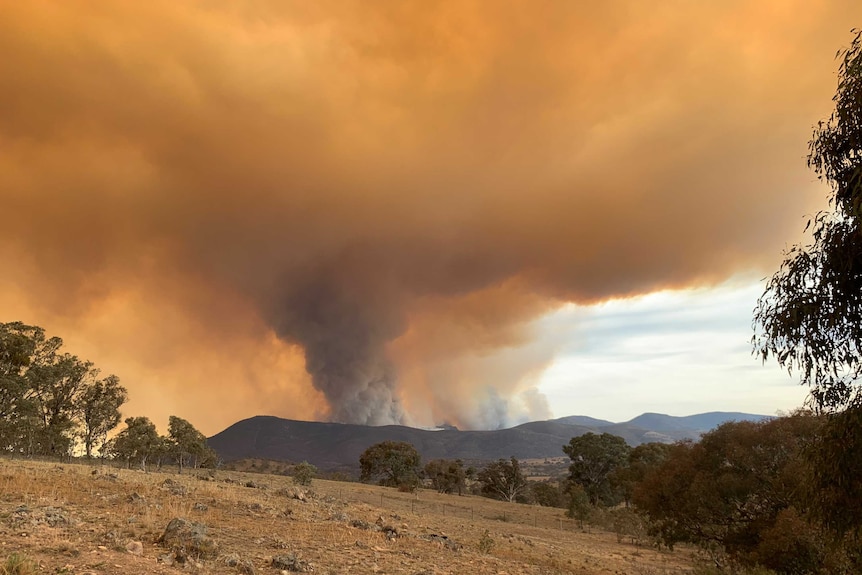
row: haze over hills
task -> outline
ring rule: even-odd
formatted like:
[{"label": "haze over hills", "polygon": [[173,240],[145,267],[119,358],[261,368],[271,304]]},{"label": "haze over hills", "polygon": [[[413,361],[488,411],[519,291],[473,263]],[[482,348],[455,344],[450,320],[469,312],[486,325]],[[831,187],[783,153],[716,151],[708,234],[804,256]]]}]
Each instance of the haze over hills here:
[{"label": "haze over hills", "polygon": [[623,437],[632,446],[655,441],[668,443],[684,439],[697,439],[705,432],[727,421],[760,420],[769,416],[741,413],[712,412],[684,417],[676,417],[648,412],[627,422],[616,423],[584,416],[570,416],[553,420],[529,422],[512,428],[489,431],[462,431],[452,428],[429,430],[394,425],[378,426],[298,421],[269,416],[258,416],[240,421],[210,438],[207,443],[226,461],[250,458],[258,458],[298,462],[307,461],[323,469],[355,467],[361,454],[369,446],[385,440],[406,441],[415,446],[425,460],[439,458],[460,459],[472,461],[489,460],[514,456],[520,459],[562,456],[562,446],[572,438],[589,432],[598,433],[606,432]]}]

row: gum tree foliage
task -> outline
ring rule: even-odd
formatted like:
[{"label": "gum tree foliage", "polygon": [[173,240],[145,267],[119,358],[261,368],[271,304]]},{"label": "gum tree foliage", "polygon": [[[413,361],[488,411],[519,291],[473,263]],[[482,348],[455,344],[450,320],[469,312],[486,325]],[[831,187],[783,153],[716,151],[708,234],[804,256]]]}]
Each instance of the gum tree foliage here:
[{"label": "gum tree foliage", "polygon": [[858,573],[854,545],[844,545],[812,517],[813,506],[808,496],[811,468],[804,455],[815,442],[824,423],[823,417],[801,412],[790,416],[763,422],[741,422],[727,423],[704,435],[699,443],[684,442],[673,446],[662,463],[647,471],[645,478],[635,487],[633,501],[637,509],[648,516],[652,533],[670,547],[679,542],[692,543],[711,553],[717,562],[766,567],[780,574],[831,573]]},{"label": "gum tree foliage", "polygon": [[317,474],[318,470],[316,466],[305,461],[295,465],[293,469],[293,480],[294,484],[304,486],[310,486]]},{"label": "gum tree foliage", "polygon": [[613,488],[619,491],[627,507],[630,504],[635,486],[640,483],[649,472],[660,465],[667,458],[672,446],[665,443],[651,442],[639,445],[630,450],[626,464],[619,467],[610,475],[610,481]]},{"label": "gum tree foliage", "polygon": [[44,331],[39,328],[18,323],[0,324],[0,450],[6,450],[20,445],[18,433],[22,419],[35,412],[35,407],[27,396],[27,383],[24,376],[34,354],[37,341],[44,341]]},{"label": "gum tree foliage", "polygon": [[595,506],[600,504],[612,505],[620,501],[610,480],[616,470],[626,465],[630,449],[623,438],[606,433],[600,434],[587,433],[571,439],[568,445],[563,446],[563,450],[571,459],[569,480],[583,488],[589,498],[590,503]]},{"label": "gum tree foliage", "polygon": [[117,376],[111,375],[95,382],[84,390],[80,399],[80,416],[83,428],[81,435],[84,443],[86,457],[90,459],[94,447],[98,447],[100,451],[104,453],[104,447],[107,440],[107,434],[120,423],[121,417],[119,410],[120,406],[126,402],[128,396],[127,391],[120,383]]},{"label": "gum tree foliage", "polygon": [[522,471],[518,460],[513,455],[509,460],[503,459],[491,463],[479,471],[477,478],[482,486],[482,493],[490,497],[507,501],[513,502],[528,490],[528,481]]},{"label": "gum tree foliage", "polygon": [[173,457],[178,467],[178,472],[181,474],[184,467],[190,465],[195,468],[214,460],[215,456],[214,452],[207,444],[206,437],[188,421],[182,418],[171,415],[169,419],[167,443],[168,447],[168,454]]},{"label": "gum tree foliage", "polygon": [[385,441],[368,447],[360,457],[361,481],[368,481],[376,478],[380,485],[403,488],[412,488],[417,486],[419,481],[421,458],[414,446],[407,442]]},{"label": "gum tree foliage", "polygon": [[565,508],[568,504],[567,487],[566,482],[561,482],[554,480],[546,480],[544,481],[536,481],[530,482],[530,489],[532,502],[538,505],[549,507]]},{"label": "gum tree foliage", "polygon": [[829,209],[813,216],[806,227],[812,229],[813,242],[807,245],[796,245],[787,252],[779,269],[768,282],[755,310],[753,348],[764,361],[773,356],[786,370],[798,372],[802,383],[810,387],[814,406],[818,409],[834,410],[860,403],[860,377],[862,373],[862,47],[858,30],[850,47],[840,52],[839,83],[834,99],[835,109],[831,116],[817,125],[809,145],[808,165],[830,186]]},{"label": "gum tree foliage", "polygon": [[148,462],[162,447],[164,443],[163,438],[159,436],[155,426],[147,417],[142,416],[138,417],[130,417],[125,420],[126,427],[112,441],[112,451],[115,457],[126,461],[129,467],[133,463],[140,464],[141,469],[146,471]]},{"label": "gum tree foliage", "polygon": [[468,476],[468,471],[460,459],[456,460],[436,459],[427,463],[424,469],[425,477],[429,479],[432,487],[440,493],[456,493],[461,496],[466,489],[466,480]]},{"label": "gum tree foliage", "polygon": [[[57,337],[47,338],[42,328],[17,322],[0,324],[0,449],[28,455],[50,455],[62,457],[69,456],[78,438],[82,437],[88,456],[95,441],[103,441],[106,434],[119,423],[119,406],[126,400],[126,394],[115,375],[99,380],[99,370],[90,363],[70,354],[61,352],[62,340]],[[113,396],[109,402],[103,394],[107,389]]]},{"label": "gum tree foliage", "polygon": [[861,532],[862,524],[859,502],[862,498],[862,385],[862,209],[862,32],[856,30],[849,48],[837,52],[840,61],[834,113],[818,124],[809,145],[808,164],[830,188],[829,210],[817,213],[807,224],[812,230],[813,243],[790,249],[776,274],[769,281],[755,309],[753,349],[764,361],[773,356],[788,372],[798,371],[802,384],[810,386],[813,408],[832,413],[817,450],[813,451],[816,471],[814,480],[819,492],[823,519],[830,525],[844,531]]}]

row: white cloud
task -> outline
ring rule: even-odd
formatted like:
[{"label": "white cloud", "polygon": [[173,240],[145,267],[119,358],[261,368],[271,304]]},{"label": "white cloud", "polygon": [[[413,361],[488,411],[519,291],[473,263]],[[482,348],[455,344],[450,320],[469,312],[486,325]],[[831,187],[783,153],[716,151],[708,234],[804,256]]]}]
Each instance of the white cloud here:
[{"label": "white cloud", "polygon": [[752,312],[762,288],[760,281],[736,280],[711,289],[665,291],[625,300],[615,300],[594,306],[568,306],[542,321],[542,332],[566,339],[555,362],[542,376],[539,388],[547,396],[555,416],[582,414],[617,421],[624,421],[647,411],[681,415],[710,411],[739,411],[768,414],[801,406],[808,391],[774,363],[763,364],[751,355],[750,341]]}]

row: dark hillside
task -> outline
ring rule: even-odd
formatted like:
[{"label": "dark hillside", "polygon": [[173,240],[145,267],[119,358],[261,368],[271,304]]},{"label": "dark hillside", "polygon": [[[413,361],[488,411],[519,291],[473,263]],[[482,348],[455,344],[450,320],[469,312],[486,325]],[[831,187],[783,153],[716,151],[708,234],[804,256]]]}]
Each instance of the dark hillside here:
[{"label": "dark hillside", "polygon": [[[607,432],[622,437],[632,446],[655,441],[668,443],[682,439],[697,439],[709,424],[735,419],[761,419],[762,415],[710,413],[682,418],[656,414],[645,414],[626,423],[615,424],[581,416],[526,423],[513,428],[489,431],[460,431],[454,428],[435,431],[393,425],[377,427],[334,423],[296,421],[270,416],[257,416],[239,422],[210,438],[209,443],[225,461],[253,458],[298,462],[307,461],[325,470],[340,469],[357,466],[360,455],[369,446],[386,440],[405,441],[415,446],[425,460],[440,458],[485,461],[514,456],[519,459],[558,457],[562,455],[562,447],[573,437],[589,432],[598,433]],[[596,421],[603,425],[572,425],[569,421]]]}]

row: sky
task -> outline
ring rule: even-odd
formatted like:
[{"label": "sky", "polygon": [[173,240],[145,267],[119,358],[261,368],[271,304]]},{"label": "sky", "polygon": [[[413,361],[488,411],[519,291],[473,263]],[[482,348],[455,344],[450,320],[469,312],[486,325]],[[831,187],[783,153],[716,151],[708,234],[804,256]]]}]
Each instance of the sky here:
[{"label": "sky", "polygon": [[805,392],[775,365],[762,366],[749,354],[750,316],[764,278],[777,268],[783,249],[800,240],[805,216],[825,207],[826,191],[804,164],[812,127],[831,112],[839,51],[862,16],[857,0],[814,3],[790,0],[556,2],[494,1],[353,2],[349,1],[69,2],[38,0],[0,6],[0,265],[0,321],[25,321],[64,338],[68,350],[119,376],[131,393],[124,415],[147,415],[162,428],[171,414],[189,419],[208,435],[257,413],[310,420],[426,426],[444,422],[478,430],[575,413],[620,420],[648,410],[681,415],[716,409],[772,413],[801,404]]}]

